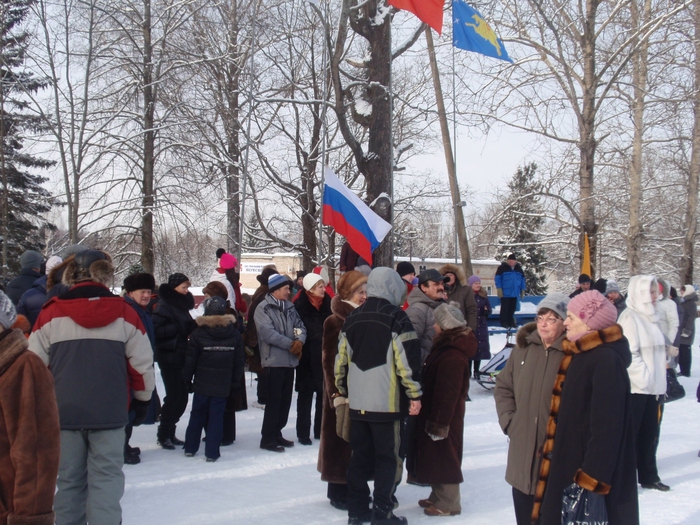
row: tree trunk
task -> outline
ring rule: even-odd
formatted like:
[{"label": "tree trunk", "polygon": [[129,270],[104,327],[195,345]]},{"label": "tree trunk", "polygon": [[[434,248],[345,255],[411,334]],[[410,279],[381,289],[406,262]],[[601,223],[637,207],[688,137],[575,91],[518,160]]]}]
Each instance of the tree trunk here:
[{"label": "tree trunk", "polygon": [[237,0],[230,0],[231,8],[229,12],[229,36],[228,51],[234,55],[228,60],[226,71],[228,91],[224,95],[227,101],[228,109],[227,137],[228,141],[227,150],[228,161],[224,169],[224,174],[226,178],[227,204],[227,252],[232,253],[238,253],[240,234],[240,228],[244,228],[240,210],[240,152],[239,133],[240,129],[239,114],[240,106],[239,102],[241,69],[239,61],[240,57],[238,46],[238,19]]},{"label": "tree trunk", "polygon": [[693,0],[695,68],[694,75],[694,100],[693,113],[694,119],[692,149],[690,169],[688,175],[687,200],[684,221],[684,229],[685,233],[682,244],[682,252],[679,275],[681,284],[693,283],[694,259],[694,249],[697,226],[698,196],[700,173],[700,0]]},{"label": "tree trunk", "polygon": [[153,231],[154,189],[155,134],[154,125],[155,103],[155,88],[152,81],[152,53],[150,0],[144,0],[143,36],[144,40],[143,46],[143,60],[144,136],[142,198],[141,251],[141,263],[146,273],[154,273],[154,235]]},{"label": "tree trunk", "polygon": [[8,275],[8,253],[9,231],[9,183],[6,169],[5,148],[5,108],[4,85],[0,79],[0,170],[2,174],[2,233],[2,281],[4,282]]}]

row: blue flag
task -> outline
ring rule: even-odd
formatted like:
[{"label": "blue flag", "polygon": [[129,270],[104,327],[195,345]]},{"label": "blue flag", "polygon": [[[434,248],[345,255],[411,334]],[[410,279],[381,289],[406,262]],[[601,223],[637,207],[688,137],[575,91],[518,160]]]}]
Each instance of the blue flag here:
[{"label": "blue flag", "polygon": [[478,11],[469,5],[463,0],[453,0],[452,6],[453,22],[453,45],[458,48],[479,53],[488,56],[512,62],[506,51],[502,42]]}]

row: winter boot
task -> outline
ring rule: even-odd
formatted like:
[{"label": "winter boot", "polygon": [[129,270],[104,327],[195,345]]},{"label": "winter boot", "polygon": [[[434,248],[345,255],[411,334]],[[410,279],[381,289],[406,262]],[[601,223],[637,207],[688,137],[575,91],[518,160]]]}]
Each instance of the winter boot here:
[{"label": "winter boot", "polygon": [[405,517],[397,516],[393,514],[392,510],[384,511],[379,508],[375,507],[373,510],[372,516],[371,525],[406,525],[408,522]]},{"label": "winter boot", "polygon": [[170,435],[170,439],[171,443],[175,446],[184,446],[185,442],[181,440],[178,439],[175,434],[176,430],[176,427],[173,427]]},{"label": "winter boot", "polygon": [[157,432],[157,444],[164,449],[169,450],[175,450],[175,446],[171,440],[171,428],[160,425]]}]

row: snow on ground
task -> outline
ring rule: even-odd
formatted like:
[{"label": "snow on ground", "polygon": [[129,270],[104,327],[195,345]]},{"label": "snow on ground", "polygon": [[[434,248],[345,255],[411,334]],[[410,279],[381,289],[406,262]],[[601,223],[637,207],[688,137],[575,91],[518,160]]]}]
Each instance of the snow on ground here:
[{"label": "snow on ground", "polygon": [[[255,399],[255,383],[247,372],[249,410],[237,414],[237,441],[231,446],[222,448],[221,458],[215,463],[206,463],[202,447],[195,458],[186,458],[181,450],[167,451],[156,446],[156,426],[144,426],[134,429],[131,446],[140,446],[142,462],[136,466],[125,465],[126,489],[122,503],[124,524],[175,525],[250,525],[282,525],[347,524],[347,514],[331,507],[326,497],[326,486],[316,469],[318,442],[307,448],[299,444],[281,454],[260,450],[259,443],[263,411],[250,406]],[[445,521],[449,525],[514,524],[510,486],[504,481],[507,442],[498,425],[492,393],[472,382],[465,420],[463,469],[465,481],[461,486],[463,511],[461,515],[443,520],[425,516],[416,501],[429,495],[429,489],[403,484],[396,490],[400,506],[396,513],[407,517],[410,524],[425,524]],[[692,378],[679,378],[686,390],[686,398],[666,405],[658,453],[658,464],[661,480],[673,487],[669,493],[640,489],[639,496],[642,525],[700,525],[700,457],[700,410],[695,394],[700,374],[700,357],[696,348]],[[285,437],[295,440],[295,395]],[[500,350],[505,342],[505,335],[492,335],[491,340],[492,351]],[[189,412],[189,407],[178,427],[177,437],[184,438]],[[163,393],[162,383],[158,382],[159,392]]]}]

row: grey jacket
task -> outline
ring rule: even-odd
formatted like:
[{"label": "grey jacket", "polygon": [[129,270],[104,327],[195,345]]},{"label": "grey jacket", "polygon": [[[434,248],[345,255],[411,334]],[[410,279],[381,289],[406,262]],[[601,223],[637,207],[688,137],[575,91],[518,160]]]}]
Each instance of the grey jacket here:
[{"label": "grey jacket", "polygon": [[[306,329],[292,302],[288,301],[280,302],[268,293],[256,309],[254,315],[262,366],[266,368],[274,368],[278,367],[293,368],[299,364],[299,360],[290,351],[294,339],[299,339],[303,344],[306,340]],[[299,335],[295,336],[294,332],[295,328],[299,329]]]},{"label": "grey jacket", "polygon": [[694,343],[695,329],[695,321],[697,317],[697,309],[698,297],[696,293],[691,294],[683,297],[683,301],[681,304],[681,308],[683,311],[682,321],[679,327],[679,343],[682,345],[691,345]]},{"label": "grey jacket", "polygon": [[563,335],[545,350],[536,328],[536,323],[530,323],[520,328],[517,334],[516,345],[504,368],[496,377],[496,384],[494,395],[500,427],[510,439],[505,479],[512,486],[525,494],[534,495],[538,479],[542,448],[546,440],[546,431],[550,412],[553,386],[564,354],[562,350]]},{"label": "grey jacket", "polygon": [[434,328],[435,320],[433,311],[442,303],[446,302],[442,300],[437,301],[429,298],[417,285],[411,292],[408,297],[408,301],[409,307],[405,310],[408,316],[419,340],[421,351],[421,363],[424,363],[431,350],[433,339],[435,332]]}]

